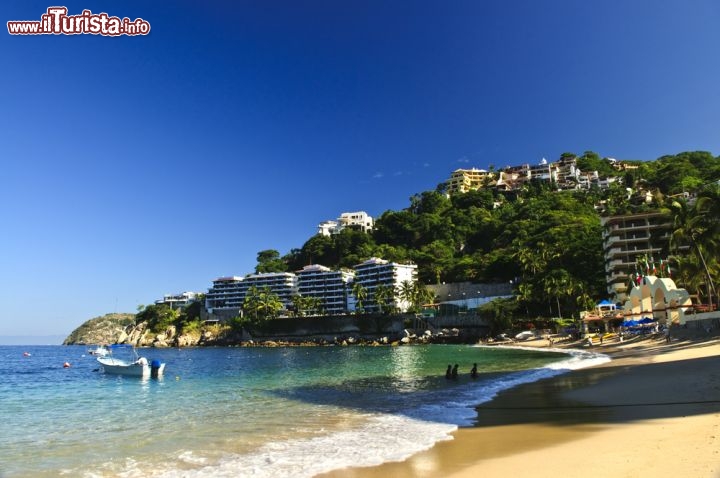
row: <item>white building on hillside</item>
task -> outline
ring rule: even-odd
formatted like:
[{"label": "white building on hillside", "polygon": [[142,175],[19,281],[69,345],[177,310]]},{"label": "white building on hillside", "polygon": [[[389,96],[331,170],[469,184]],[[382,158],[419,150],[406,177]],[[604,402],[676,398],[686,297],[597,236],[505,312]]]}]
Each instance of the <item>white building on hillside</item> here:
[{"label": "white building on hillside", "polygon": [[409,282],[414,285],[417,281],[417,265],[411,264],[400,264],[377,258],[372,258],[364,262],[355,266],[355,283],[359,283],[363,287],[367,294],[366,300],[362,302],[363,309],[368,312],[378,312],[380,309],[374,299],[375,293],[378,286],[387,286],[392,287],[394,294],[391,304],[400,311],[405,312],[409,308],[411,304],[401,298],[400,292],[403,282]]},{"label": "white building on hillside", "polygon": [[348,212],[342,213],[340,217],[335,220],[330,220],[320,223],[318,227],[318,234],[328,236],[332,234],[336,234],[346,228],[355,229],[366,233],[371,231],[374,226],[373,218],[363,211],[359,211],[357,212]]},{"label": "white building on hillside", "polygon": [[320,265],[309,265],[297,272],[298,282],[298,294],[304,297],[315,297],[321,300],[322,304],[322,308],[325,313],[332,315],[345,313],[354,309],[354,302],[350,293],[349,286],[354,276],[354,272],[344,271],[334,271],[327,267]]},{"label": "white building on hillside", "polygon": [[298,293],[297,287],[298,279],[294,273],[286,272],[278,272],[276,273],[267,273],[251,274],[245,277],[240,286],[240,289],[243,299],[249,289],[254,286],[258,289],[262,289],[267,286],[272,292],[278,296],[285,306],[286,310],[292,303],[292,297]]},{"label": "white building on hillside", "polygon": [[210,313],[214,313],[216,309],[227,311],[233,311],[236,315],[242,307],[245,295],[241,293],[240,285],[242,284],[244,278],[237,276],[219,277],[213,281],[213,286],[209,289],[205,300],[206,304],[206,308]]},{"label": "white building on hillside", "polygon": [[163,298],[155,301],[155,305],[167,304],[173,309],[180,309],[188,305],[198,299],[199,293],[193,292],[184,292],[179,294],[167,294],[163,296]]},{"label": "white building on hillside", "polygon": [[286,309],[291,304],[293,295],[297,294],[297,277],[294,273],[284,272],[280,273],[271,273],[251,274],[245,277],[232,276],[219,278],[213,281],[213,286],[206,295],[206,307],[211,314],[217,309],[224,310],[231,310],[237,313],[241,310],[249,289],[254,286],[258,289],[269,287],[272,292],[277,294]]}]

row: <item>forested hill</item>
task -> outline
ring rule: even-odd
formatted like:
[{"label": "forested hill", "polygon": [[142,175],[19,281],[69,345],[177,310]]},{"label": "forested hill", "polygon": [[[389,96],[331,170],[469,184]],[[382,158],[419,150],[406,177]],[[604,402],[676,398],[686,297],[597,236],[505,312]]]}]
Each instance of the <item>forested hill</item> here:
[{"label": "forested hill", "polygon": [[555,295],[551,291],[560,288],[573,291],[579,307],[606,295],[600,220],[601,214],[620,214],[664,207],[668,196],[694,191],[720,178],[720,158],[705,152],[686,152],[649,161],[622,162],[629,168],[615,169],[609,161],[590,151],[577,158],[578,167],[584,171],[598,171],[601,176],[614,176],[620,179],[608,189],[559,191],[549,183],[529,183],[521,190],[508,193],[486,189],[446,197],[442,184],[434,191],[428,191],[412,196],[408,207],[400,211],[387,211],[377,218],[373,234],[367,234],[347,229],[334,236],[313,235],[303,246],[281,257],[277,251],[260,251],[257,272],[297,270],[308,264],[321,264],[332,268],[351,267],[372,256],[400,262],[411,261],[418,265],[419,279],[425,284],[459,281],[513,281],[522,278],[518,293],[522,297]]}]

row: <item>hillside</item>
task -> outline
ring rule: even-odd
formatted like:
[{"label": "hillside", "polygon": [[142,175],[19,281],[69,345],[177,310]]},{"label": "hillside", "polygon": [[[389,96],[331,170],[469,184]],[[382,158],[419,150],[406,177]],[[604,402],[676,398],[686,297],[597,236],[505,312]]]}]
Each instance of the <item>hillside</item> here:
[{"label": "hillside", "polygon": [[94,318],[87,321],[78,327],[64,340],[63,345],[77,345],[100,344],[115,343],[125,330],[127,326],[135,323],[135,314],[127,313],[111,313],[103,316]]}]

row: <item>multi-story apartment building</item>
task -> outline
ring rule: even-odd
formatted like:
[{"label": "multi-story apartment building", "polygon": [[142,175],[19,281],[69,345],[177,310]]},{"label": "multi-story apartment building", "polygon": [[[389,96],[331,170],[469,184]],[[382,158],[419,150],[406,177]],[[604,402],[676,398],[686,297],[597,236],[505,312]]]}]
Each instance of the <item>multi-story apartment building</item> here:
[{"label": "multi-story apartment building", "polygon": [[169,305],[172,309],[180,309],[188,305],[196,300],[200,294],[193,292],[184,292],[177,294],[167,294],[161,299],[154,301],[158,305],[165,304]]},{"label": "multi-story apartment building", "polygon": [[213,286],[209,289],[205,299],[206,305],[206,309],[211,313],[215,313],[216,310],[234,311],[236,315],[243,306],[244,296],[240,290],[240,285],[243,281],[243,278],[238,276],[219,277],[213,281]]},{"label": "multi-story apartment building", "polygon": [[659,260],[662,248],[669,242],[671,226],[671,219],[666,213],[658,212],[648,212],[637,214],[606,217],[602,217],[606,280],[608,293],[614,298],[614,302],[624,302],[627,294],[630,277],[636,270],[638,256],[645,256]]},{"label": "multi-story apartment building", "polygon": [[254,286],[259,289],[269,287],[272,292],[276,294],[283,303],[286,309],[291,304],[293,295],[297,294],[297,276],[292,273],[284,272],[280,273],[271,273],[251,274],[243,278],[235,276],[219,278],[213,281],[213,286],[206,295],[206,307],[210,313],[214,313],[216,309],[233,311],[239,313],[249,289]]},{"label": "multi-story apartment building", "polygon": [[250,288],[254,286],[258,289],[262,289],[267,286],[272,292],[278,296],[285,306],[286,309],[292,304],[292,297],[298,293],[297,285],[298,281],[297,277],[294,273],[286,272],[278,272],[276,273],[267,273],[251,274],[245,277],[240,286],[241,293],[245,296]]},{"label": "multi-story apartment building", "polygon": [[335,220],[324,221],[318,225],[318,234],[328,236],[332,234],[336,234],[347,228],[359,230],[366,233],[371,231],[374,226],[373,218],[364,211],[360,211],[356,212],[348,212],[342,213],[340,217]]},{"label": "multi-story apartment building", "polygon": [[351,310],[354,310],[354,300],[350,292],[350,285],[355,273],[348,271],[334,271],[327,267],[320,265],[309,265],[297,272],[298,282],[298,294],[304,297],[314,297],[320,299],[324,312],[331,315],[346,313]]},{"label": "multi-story apartment building", "polygon": [[494,173],[479,169],[474,168],[470,169],[457,169],[452,173],[450,178],[447,182],[447,190],[448,194],[464,193],[473,190],[478,190],[492,183],[495,176]]},{"label": "multi-story apartment building", "polygon": [[366,312],[378,312],[380,309],[374,299],[375,292],[378,286],[382,285],[391,287],[394,291],[394,296],[391,303],[396,308],[403,312],[409,308],[410,304],[401,298],[400,293],[401,284],[407,281],[414,284],[417,280],[417,265],[411,264],[400,264],[377,258],[372,258],[364,262],[355,266],[355,283],[360,283],[367,293],[367,299],[362,302],[363,308]]}]

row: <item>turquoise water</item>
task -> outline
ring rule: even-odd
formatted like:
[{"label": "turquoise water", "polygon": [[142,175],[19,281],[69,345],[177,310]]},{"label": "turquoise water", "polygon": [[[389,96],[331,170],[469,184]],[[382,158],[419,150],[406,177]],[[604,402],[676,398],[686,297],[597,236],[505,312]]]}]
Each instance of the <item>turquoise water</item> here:
[{"label": "turquoise water", "polygon": [[[311,476],[337,468],[377,464],[402,459],[446,439],[459,426],[470,426],[476,417],[474,406],[513,386],[607,360],[599,355],[454,345],[378,347],[221,348],[143,349],[141,355],[168,363],[163,379],[143,379],[104,375],[85,347],[41,346],[0,346],[0,477],[82,476],[87,477],[138,477]],[[461,364],[459,380],[445,380],[444,371],[451,362]],[[471,380],[469,371],[476,361],[481,376]]]}]

